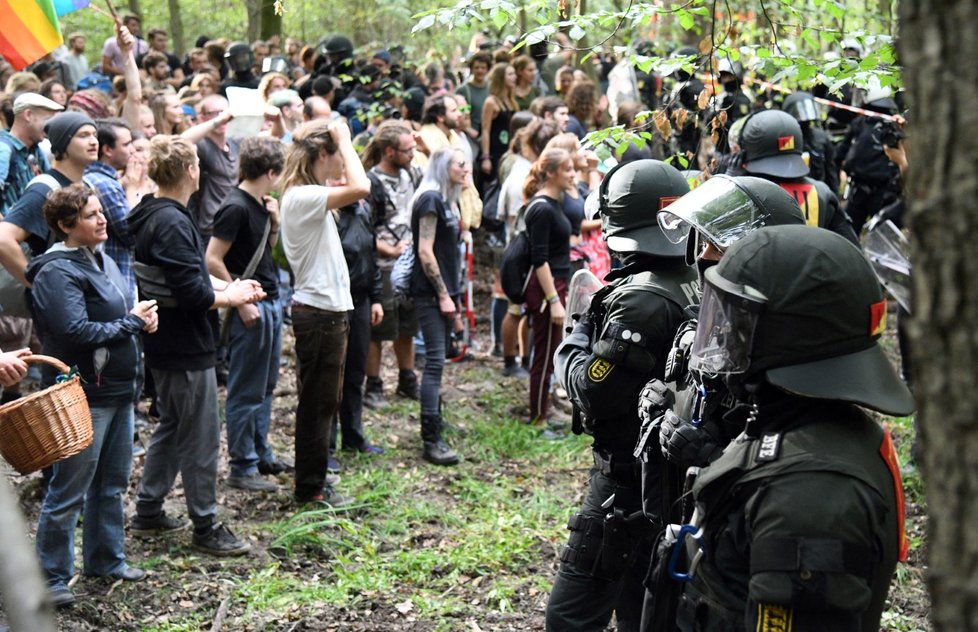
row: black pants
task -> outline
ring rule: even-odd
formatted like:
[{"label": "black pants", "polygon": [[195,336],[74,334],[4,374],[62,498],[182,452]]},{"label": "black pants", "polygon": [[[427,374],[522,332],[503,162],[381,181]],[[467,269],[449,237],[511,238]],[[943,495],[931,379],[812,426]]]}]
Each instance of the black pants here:
[{"label": "black pants", "polygon": [[[347,449],[359,449],[365,446],[367,442],[363,432],[362,419],[364,382],[366,371],[366,364],[371,332],[370,316],[372,304],[367,296],[354,297],[354,309],[348,312],[349,318],[349,329],[343,385],[339,414],[342,448]],[[336,450],[337,429],[334,424],[330,444],[331,452]]]},{"label": "black pants", "polygon": [[[642,533],[633,543],[636,550],[630,564],[624,565],[614,577],[597,577],[578,563],[562,561],[549,600],[546,613],[546,629],[555,632],[586,632],[603,630],[608,624],[614,611],[620,632],[639,631],[645,591],[643,581],[651,558],[653,529],[643,517],[636,525]],[[641,511],[641,497],[640,484],[637,474],[631,481],[621,482],[603,474],[596,467],[591,470],[588,490],[579,514],[601,522],[611,510],[618,509],[629,515]],[[581,531],[573,531],[568,542],[569,547],[579,547]],[[601,506],[613,493],[615,497],[614,506],[606,510]]]}]

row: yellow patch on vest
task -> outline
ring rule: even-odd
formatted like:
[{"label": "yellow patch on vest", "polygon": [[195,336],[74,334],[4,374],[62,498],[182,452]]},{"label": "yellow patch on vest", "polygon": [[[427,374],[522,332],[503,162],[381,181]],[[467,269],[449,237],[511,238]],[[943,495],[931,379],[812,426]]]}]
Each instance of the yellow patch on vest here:
[{"label": "yellow patch on vest", "polygon": [[594,360],[588,369],[588,377],[594,382],[598,383],[606,379],[608,375],[612,372],[614,365],[606,360],[599,358]]},{"label": "yellow patch on vest", "polygon": [[791,632],[792,628],[792,620],[793,610],[778,605],[766,604],[762,603],[758,605],[758,616],[756,632]]}]

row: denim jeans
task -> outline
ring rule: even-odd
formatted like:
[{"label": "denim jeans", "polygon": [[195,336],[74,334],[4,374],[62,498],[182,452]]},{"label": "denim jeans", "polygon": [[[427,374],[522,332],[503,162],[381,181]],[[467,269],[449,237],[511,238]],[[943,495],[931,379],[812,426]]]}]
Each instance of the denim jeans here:
[{"label": "denim jeans", "polygon": [[425,364],[422,374],[420,393],[421,415],[438,415],[442,376],[445,360],[446,346],[449,335],[450,321],[442,315],[437,300],[432,298],[417,298],[416,303],[417,314],[424,342]]},{"label": "denim jeans", "polygon": [[85,574],[107,576],[125,570],[124,537],[124,496],[127,491],[131,469],[134,414],[132,403],[127,401],[114,407],[91,408],[93,431],[93,443],[82,452],[52,465],[52,477],[42,507],[38,524],[36,545],[38,556],[50,586],[66,586],[74,573],[74,535],[80,513],[84,509],[83,538],[83,557]]},{"label": "denim jeans", "polygon": [[162,509],[165,498],[171,491],[178,473],[181,475],[188,512],[196,528],[201,529],[213,523],[217,511],[216,490],[217,467],[220,443],[220,427],[216,376],[214,367],[196,371],[175,371],[152,369],[157,391],[160,420],[150,440],[137,496],[136,514],[145,517],[156,517]]},{"label": "denim jeans", "polygon": [[293,304],[293,328],[295,336],[295,351],[298,362],[298,401],[296,409],[295,455],[296,497],[303,499],[318,495],[325,485],[330,436],[340,405],[349,326],[347,312],[331,312]]},{"label": "denim jeans", "polygon": [[354,309],[348,312],[349,320],[349,332],[343,382],[342,399],[339,412],[339,430],[334,424],[330,444],[331,451],[335,453],[337,432],[341,431],[343,448],[355,450],[364,447],[367,443],[362,426],[363,392],[366,373],[366,363],[371,333],[370,317],[371,303],[369,296],[354,297]]},{"label": "denim jeans", "polygon": [[257,304],[260,314],[259,321],[251,328],[246,328],[236,313],[232,316],[229,339],[229,366],[226,408],[227,441],[230,460],[230,476],[242,477],[256,473],[258,462],[270,463],[276,460],[267,438],[272,408],[273,393],[278,379],[281,342],[282,309],[279,299],[268,299]]}]

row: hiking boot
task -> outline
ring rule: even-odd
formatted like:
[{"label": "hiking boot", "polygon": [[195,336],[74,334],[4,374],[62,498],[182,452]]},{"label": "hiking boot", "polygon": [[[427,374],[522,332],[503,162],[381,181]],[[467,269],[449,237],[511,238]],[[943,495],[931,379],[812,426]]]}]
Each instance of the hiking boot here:
[{"label": "hiking boot", "polygon": [[54,607],[59,609],[73,605],[75,601],[75,597],[70,588],[65,585],[59,585],[49,588],[49,597]]},{"label": "hiking boot", "polygon": [[343,495],[336,491],[331,485],[327,484],[323,488],[320,493],[307,498],[296,496],[296,502],[301,505],[311,504],[315,504],[330,508],[338,509],[349,506],[356,502],[355,498]]},{"label": "hiking boot", "polygon": [[432,442],[424,442],[423,453],[423,458],[433,464],[443,466],[453,465],[459,463],[459,456],[455,451],[448,447],[442,439]]},{"label": "hiking boot", "polygon": [[413,370],[406,369],[399,371],[398,382],[396,394],[411,400],[419,400],[419,386],[417,376]]},{"label": "hiking boot", "polygon": [[250,491],[263,492],[272,492],[277,491],[278,487],[276,484],[263,478],[258,472],[243,476],[229,476],[226,481],[229,487]]},{"label": "hiking boot", "polygon": [[153,536],[166,534],[184,530],[190,527],[192,523],[188,518],[183,520],[166,515],[165,511],[161,511],[159,515],[155,517],[145,517],[137,514],[130,519],[129,530],[130,534],[137,536]]},{"label": "hiking boot", "polygon": [[381,379],[376,377],[368,377],[366,382],[363,401],[364,406],[371,409],[378,409],[387,407],[389,405],[384,396],[383,389],[383,383]]},{"label": "hiking boot", "polygon": [[236,537],[223,522],[215,522],[202,533],[195,532],[193,538],[193,548],[215,556],[239,556],[248,553],[252,547],[249,543]]}]

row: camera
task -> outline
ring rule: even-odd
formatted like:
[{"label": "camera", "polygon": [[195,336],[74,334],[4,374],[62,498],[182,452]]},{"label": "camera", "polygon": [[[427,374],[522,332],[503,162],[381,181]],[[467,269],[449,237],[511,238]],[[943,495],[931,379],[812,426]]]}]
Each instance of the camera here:
[{"label": "camera", "polygon": [[881,145],[886,147],[897,148],[901,140],[905,139],[905,135],[895,122],[887,120],[881,122],[877,125],[878,137]]}]

